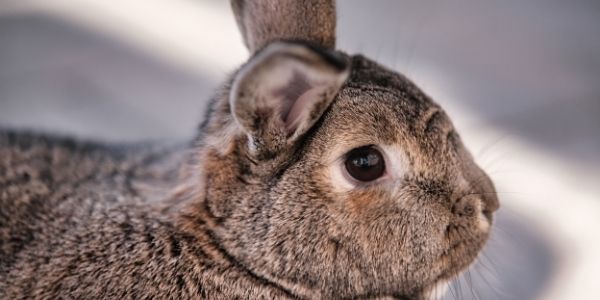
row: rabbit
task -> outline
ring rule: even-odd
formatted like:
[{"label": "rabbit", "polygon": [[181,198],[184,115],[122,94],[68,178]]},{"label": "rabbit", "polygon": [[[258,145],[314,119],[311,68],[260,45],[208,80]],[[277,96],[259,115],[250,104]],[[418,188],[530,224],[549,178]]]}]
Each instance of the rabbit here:
[{"label": "rabbit", "polygon": [[467,268],[476,258],[488,238],[498,202],[492,181],[473,159],[443,109],[406,78],[361,55],[350,55],[335,49],[336,6],[333,0],[232,0],[231,5],[250,58],[217,90],[195,140],[180,146],[110,145],[34,133],[0,131],[0,299],[423,299]]}]

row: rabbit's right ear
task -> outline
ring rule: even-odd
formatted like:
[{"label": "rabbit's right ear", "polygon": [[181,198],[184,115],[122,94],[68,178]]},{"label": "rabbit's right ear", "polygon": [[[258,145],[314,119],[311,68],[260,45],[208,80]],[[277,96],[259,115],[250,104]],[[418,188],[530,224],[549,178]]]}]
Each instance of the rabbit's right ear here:
[{"label": "rabbit's right ear", "polygon": [[349,74],[349,65],[345,58],[333,52],[300,43],[276,42],[270,44],[251,59],[235,76],[229,97],[231,112],[239,126],[248,134],[252,147],[257,150],[270,153],[276,152],[292,144],[315,124],[337,94]]},{"label": "rabbit's right ear", "polygon": [[279,40],[292,40],[308,42],[330,50],[335,49],[335,37],[336,23],[335,0],[230,0],[237,23],[245,43],[251,54],[261,49],[271,42]]}]

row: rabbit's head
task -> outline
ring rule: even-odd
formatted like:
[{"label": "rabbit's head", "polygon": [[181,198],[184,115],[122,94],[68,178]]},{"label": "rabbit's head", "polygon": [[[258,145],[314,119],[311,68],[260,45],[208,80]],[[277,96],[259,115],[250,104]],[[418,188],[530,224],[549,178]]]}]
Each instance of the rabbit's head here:
[{"label": "rabbit's head", "polygon": [[438,283],[447,281],[469,265],[475,258],[488,237],[493,213],[499,206],[491,180],[474,162],[444,111],[407,79],[359,55],[352,56],[333,50],[335,23],[334,6],[331,1],[273,1],[233,1],[234,9],[246,43],[253,55],[235,74],[213,103],[202,130],[196,181],[198,201],[194,205],[195,214],[201,214],[224,251],[254,274],[296,295],[313,298],[393,296],[411,298],[422,298]]}]

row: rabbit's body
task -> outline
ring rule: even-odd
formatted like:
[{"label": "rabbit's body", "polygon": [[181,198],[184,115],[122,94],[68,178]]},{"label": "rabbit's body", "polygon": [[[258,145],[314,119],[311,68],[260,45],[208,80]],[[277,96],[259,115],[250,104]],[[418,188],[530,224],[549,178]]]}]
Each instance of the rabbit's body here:
[{"label": "rabbit's body", "polygon": [[[359,299],[424,299],[437,286],[463,271],[476,257],[489,235],[493,212],[499,207],[494,188],[486,174],[475,164],[443,110],[404,77],[360,55],[352,56],[332,49],[335,44],[333,2],[328,0],[296,1],[233,1],[234,11],[252,57],[224,84],[211,104],[197,139],[189,147],[148,151],[145,146],[125,149],[55,140],[28,135],[0,134],[0,298],[197,298],[220,299],[242,298]],[[272,25],[287,22],[283,27],[273,30]],[[318,18],[301,18],[314,12]]]},{"label": "rabbit's body", "polygon": [[182,147],[161,148],[144,146],[122,147],[106,146],[26,133],[0,132],[0,299],[61,298],[163,299],[232,298],[238,297],[263,298],[285,298],[286,293],[253,274],[230,258],[199,224],[192,232],[178,225],[178,215],[171,213],[176,195],[169,194],[175,185],[181,162],[186,155]]}]

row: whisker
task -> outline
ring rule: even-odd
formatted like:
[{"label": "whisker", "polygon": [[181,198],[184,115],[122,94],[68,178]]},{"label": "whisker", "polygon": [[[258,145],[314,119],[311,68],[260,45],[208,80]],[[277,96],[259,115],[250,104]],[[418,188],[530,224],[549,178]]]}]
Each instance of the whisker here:
[{"label": "whisker", "polygon": [[459,296],[459,299],[464,299],[464,295],[462,291],[462,274],[458,274],[453,281],[454,286],[458,296]]},{"label": "whisker", "polygon": [[479,299],[478,294],[475,292],[471,275],[470,270],[471,269],[467,269],[465,277],[468,285],[469,285],[471,292],[472,296],[477,300]]},{"label": "whisker", "polygon": [[[382,50],[384,45],[383,41],[381,41],[378,46],[375,54],[375,61],[380,61],[380,58]],[[381,63],[384,63],[382,60]]]},{"label": "whisker", "polygon": [[420,22],[417,24],[415,32],[412,38],[412,40],[409,44],[409,46],[406,57],[406,64],[405,62],[407,72],[411,68],[411,64],[415,55],[419,43],[423,35],[423,30],[427,22],[431,22],[437,11],[437,6],[433,6],[435,7],[430,7],[426,9],[426,13],[429,13],[429,17],[426,17],[424,14],[420,16]]},{"label": "whisker", "polygon": [[492,176],[496,177],[497,175],[512,174],[517,174],[521,172],[520,170],[513,170],[507,169],[501,170],[486,170],[486,174],[491,177]]},{"label": "whisker", "polygon": [[490,240],[493,241],[497,241],[502,242],[502,240],[510,240],[507,242],[513,241],[517,241],[517,240],[514,235],[505,229],[500,226],[497,225],[492,227],[492,231],[490,235]]},{"label": "whisker", "polygon": [[460,295],[461,299],[464,299],[465,297],[462,288],[462,278],[459,278],[458,283],[458,288],[460,291]]},{"label": "whisker", "polygon": [[[394,35],[393,54],[393,62],[392,60],[394,70],[399,71],[398,68],[397,63],[398,65],[398,57],[399,53],[398,52],[399,36],[396,34]],[[400,21],[399,22],[400,18],[396,21],[399,23]],[[395,27],[398,28],[399,26],[399,24]]]},{"label": "whisker", "polygon": [[456,294],[455,294],[453,289],[452,286],[453,285],[452,281],[451,281],[447,283],[448,287],[453,298],[454,299],[456,300],[457,299]]},{"label": "whisker", "polygon": [[480,158],[480,157],[483,158],[488,152],[492,147],[496,146],[502,142],[506,140],[509,135],[508,133],[505,133],[486,145],[479,149],[475,157]]},{"label": "whisker", "polygon": [[482,257],[487,260],[492,267],[491,269],[492,271],[492,275],[496,277],[496,278],[500,277],[500,275],[497,270],[498,268],[498,267],[493,260],[491,260],[489,256],[484,252],[481,252]]},{"label": "whisker", "polygon": [[513,151],[506,151],[501,153],[497,153],[496,156],[483,160],[478,159],[478,163],[482,166],[482,169],[489,170],[487,169],[495,168],[498,163],[504,161],[506,161],[506,158],[514,153]]},{"label": "whisker", "polygon": [[364,48],[365,50],[364,43],[365,42],[360,41],[357,46],[358,51],[356,52],[360,53],[364,53]]},{"label": "whisker", "polygon": [[482,266],[481,262],[482,261],[478,259],[476,264],[473,270],[477,272],[482,281],[495,293],[500,296],[506,297],[510,296],[506,293],[501,291],[492,284],[491,283],[484,274],[483,270],[477,267]]},{"label": "whisker", "polygon": [[527,195],[526,193],[522,192],[505,192],[499,191],[501,192],[496,191],[498,192],[484,192],[468,193],[462,196],[477,195],[488,195],[492,194],[499,195],[504,195],[508,194],[513,195]]}]

